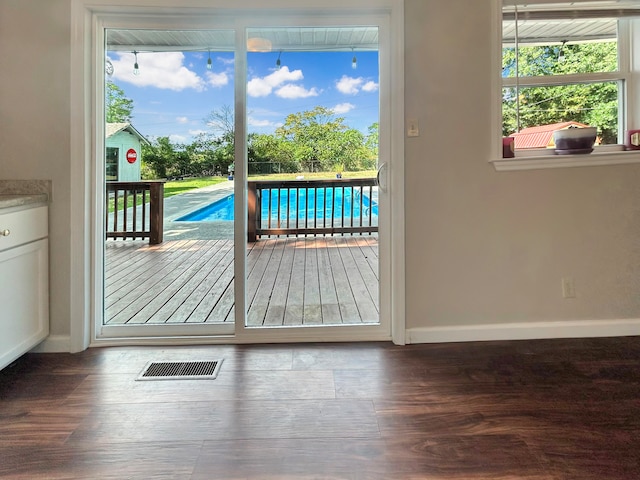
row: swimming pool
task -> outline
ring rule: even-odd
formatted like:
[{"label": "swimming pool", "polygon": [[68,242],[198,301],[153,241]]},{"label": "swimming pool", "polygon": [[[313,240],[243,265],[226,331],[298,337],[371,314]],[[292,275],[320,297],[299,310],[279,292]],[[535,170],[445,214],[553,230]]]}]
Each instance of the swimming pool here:
[{"label": "swimming pool", "polygon": [[[261,216],[263,221],[272,220],[280,220],[311,219],[319,220],[332,218],[337,219],[348,218],[355,223],[361,218],[377,218],[378,212],[378,204],[357,188],[323,187],[321,188],[290,188],[262,190],[271,194],[262,195],[261,204]],[[179,218],[175,221],[234,221],[234,193]]]}]

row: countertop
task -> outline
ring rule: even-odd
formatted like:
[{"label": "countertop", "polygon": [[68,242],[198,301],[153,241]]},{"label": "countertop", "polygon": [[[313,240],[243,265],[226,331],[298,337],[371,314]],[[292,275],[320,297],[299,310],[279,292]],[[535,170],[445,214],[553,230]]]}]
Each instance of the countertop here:
[{"label": "countertop", "polygon": [[0,194],[0,209],[16,207],[20,207],[39,204],[46,204],[48,201],[48,195],[44,193],[37,194]]}]

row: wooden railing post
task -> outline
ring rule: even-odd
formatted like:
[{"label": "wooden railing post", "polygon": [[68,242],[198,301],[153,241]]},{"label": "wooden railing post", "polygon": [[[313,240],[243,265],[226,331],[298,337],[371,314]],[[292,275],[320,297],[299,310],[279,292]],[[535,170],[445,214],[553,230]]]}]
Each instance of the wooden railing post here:
[{"label": "wooden railing post", "polygon": [[248,209],[248,221],[247,228],[248,236],[247,240],[251,243],[257,241],[256,229],[257,231],[257,213],[256,215],[257,207],[257,191],[255,182],[249,181],[248,184],[248,197],[247,201]]},{"label": "wooden railing post", "polygon": [[150,185],[150,213],[149,217],[150,225],[150,229],[149,244],[156,245],[163,242],[163,216],[164,194],[164,182],[152,182]]}]

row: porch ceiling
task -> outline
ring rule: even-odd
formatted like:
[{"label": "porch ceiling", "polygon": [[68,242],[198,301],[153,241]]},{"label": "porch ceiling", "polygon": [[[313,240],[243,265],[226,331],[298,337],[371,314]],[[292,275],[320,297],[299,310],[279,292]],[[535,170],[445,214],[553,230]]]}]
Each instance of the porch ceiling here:
[{"label": "porch ceiling", "polygon": [[[250,28],[248,37],[266,39],[271,51],[305,51],[328,50],[332,51],[363,50],[378,50],[378,27],[358,26],[356,27],[304,27]],[[107,29],[107,49],[114,51],[208,51],[233,50],[235,35],[233,30],[156,30],[134,29]]]},{"label": "porch ceiling", "polygon": [[[520,44],[541,44],[545,45],[564,42],[571,43],[600,40],[617,39],[617,19],[613,18],[581,19],[574,19],[569,22],[565,20],[555,20],[549,19],[541,20],[533,19],[525,17],[518,20],[518,36]],[[514,22],[505,21],[503,25],[503,44],[515,44],[516,27]]]},{"label": "porch ceiling", "polygon": [[[612,40],[617,38],[618,20],[622,18],[640,18],[640,8],[638,0],[603,0],[559,3],[554,1],[537,0],[531,3],[520,0],[503,0],[503,44],[513,44],[517,32],[519,43],[524,44],[537,44],[546,45],[556,43],[576,43],[593,41]],[[516,31],[516,17],[518,22]]]}]

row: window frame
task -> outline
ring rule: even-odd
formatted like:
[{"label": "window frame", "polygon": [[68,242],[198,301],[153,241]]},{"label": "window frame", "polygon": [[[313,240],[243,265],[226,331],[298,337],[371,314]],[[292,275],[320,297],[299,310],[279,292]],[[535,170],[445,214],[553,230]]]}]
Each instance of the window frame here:
[{"label": "window frame", "polygon": [[[491,162],[497,170],[524,170],[546,168],[561,168],[575,166],[585,166],[636,163],[640,163],[640,151],[632,151],[604,149],[600,152],[596,151],[588,155],[566,155],[558,156],[545,152],[538,156],[530,152],[525,156],[518,156],[507,158],[502,158],[502,94],[503,88],[515,87],[517,77],[502,77],[503,23],[503,6],[507,3],[497,0],[494,4],[494,22],[495,53],[492,66],[495,77],[493,97],[493,131],[496,138],[492,145]],[[579,83],[616,82],[620,84],[619,92],[618,137],[619,144],[624,144],[624,138],[629,125],[638,125],[635,121],[640,117],[636,111],[638,107],[632,108],[640,94],[640,84],[637,78],[640,71],[640,59],[634,59],[633,51],[640,57],[640,19],[634,21],[620,17],[618,21],[618,70],[613,72],[603,72],[565,75],[520,77],[517,83],[522,88],[541,86],[568,85]],[[561,2],[548,2],[550,7]]]},{"label": "window frame", "polygon": [[[120,148],[119,147],[105,146],[105,179],[108,181],[119,181]],[[109,179],[109,173],[108,175],[110,165],[115,165],[115,179]],[[115,155],[109,155],[110,149],[112,153],[115,153]],[[112,159],[116,161],[111,162]]]}]

